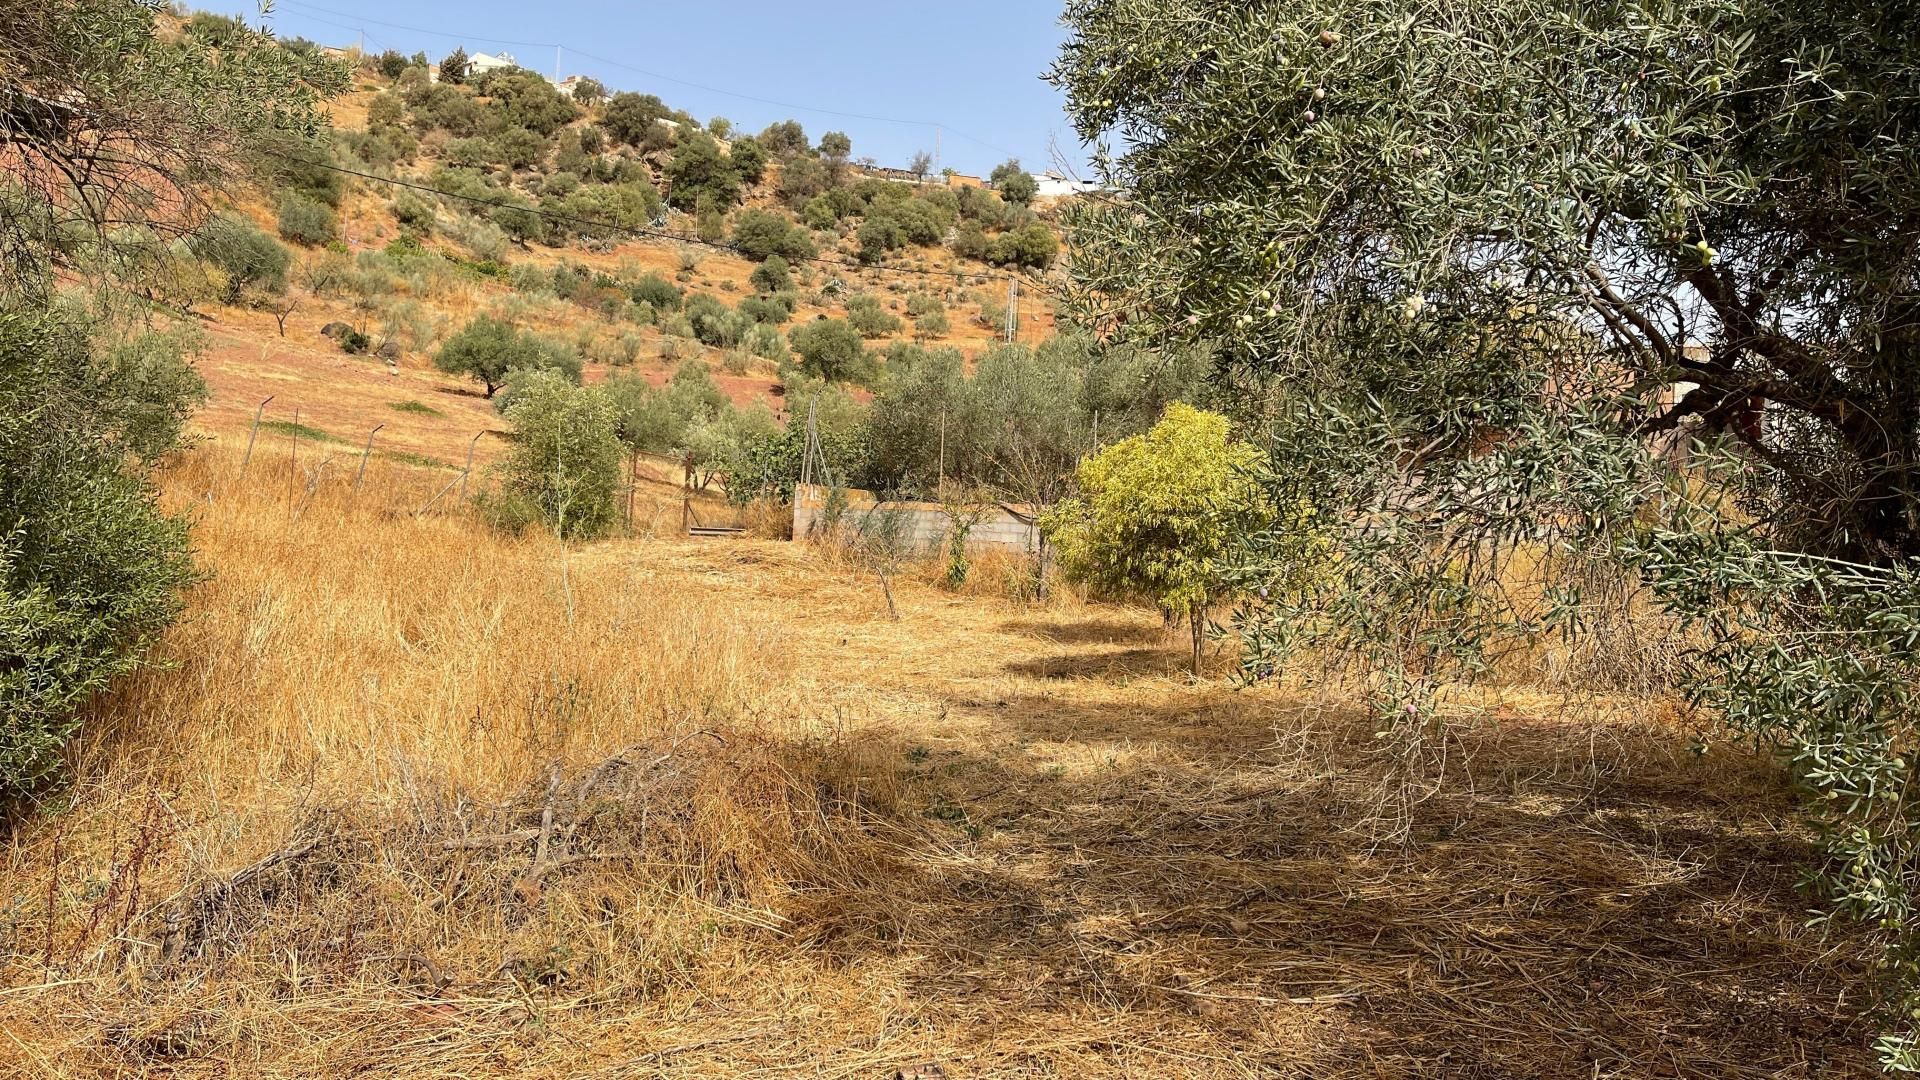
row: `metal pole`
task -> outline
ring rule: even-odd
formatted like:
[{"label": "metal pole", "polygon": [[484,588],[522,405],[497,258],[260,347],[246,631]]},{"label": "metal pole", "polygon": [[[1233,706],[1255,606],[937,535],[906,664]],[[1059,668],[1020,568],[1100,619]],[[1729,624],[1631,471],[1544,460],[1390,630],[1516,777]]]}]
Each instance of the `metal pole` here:
[{"label": "metal pole", "polygon": [[455,484],[462,481],[464,477],[456,477],[445,485],[415,513],[416,517],[423,514],[443,496],[447,491],[452,490]]},{"label": "metal pole", "polygon": [[627,487],[626,512],[625,517],[630,531],[633,523],[633,514],[638,475],[639,449],[630,449],[629,464],[629,481]]},{"label": "metal pole", "polygon": [[946,410],[943,405],[940,416],[938,481],[936,491],[944,495],[944,463],[947,419]]},{"label": "metal pole", "polygon": [[297,449],[300,409],[296,407],[290,429],[291,442],[290,447],[289,478],[289,525],[292,521],[296,504],[295,489],[297,482]]},{"label": "metal pole", "polygon": [[245,473],[252,454],[257,433],[265,407],[273,400],[274,396],[270,395],[260,403],[249,434],[249,439],[240,472]]},{"label": "metal pole", "polygon": [[365,444],[353,488],[356,494],[361,484],[373,441],[378,431],[384,428],[384,424],[379,424],[371,431]]},{"label": "metal pole", "polygon": [[465,465],[459,480],[459,489],[458,498],[463,499],[468,478],[470,474],[475,449],[478,439],[486,433],[482,431],[474,436],[470,443]]}]

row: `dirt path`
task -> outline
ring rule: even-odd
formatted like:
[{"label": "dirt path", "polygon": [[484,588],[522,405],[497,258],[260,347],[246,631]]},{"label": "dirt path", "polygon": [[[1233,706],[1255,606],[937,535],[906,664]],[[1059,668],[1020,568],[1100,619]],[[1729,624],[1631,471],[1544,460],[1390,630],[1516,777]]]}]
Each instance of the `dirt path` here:
[{"label": "dirt path", "polygon": [[716,544],[602,554],[609,568],[635,560],[739,604],[777,628],[802,696],[898,739],[925,822],[901,841],[915,870],[813,934],[812,946],[907,993],[969,1075],[1325,1075],[1507,1077],[1852,1075],[1866,1068],[1865,1029],[1854,1017],[1864,977],[1853,956],[1804,929],[1807,901],[1792,885],[1811,853],[1777,784],[1761,764],[1738,755],[1694,758],[1673,731],[1502,708],[1460,716],[1435,752],[1445,781],[1410,808],[1408,842],[1378,844],[1379,771],[1370,730],[1276,692],[1191,684],[1153,617],[1113,608],[1030,609],[900,585],[901,620],[888,620],[877,586],[785,544]]}]

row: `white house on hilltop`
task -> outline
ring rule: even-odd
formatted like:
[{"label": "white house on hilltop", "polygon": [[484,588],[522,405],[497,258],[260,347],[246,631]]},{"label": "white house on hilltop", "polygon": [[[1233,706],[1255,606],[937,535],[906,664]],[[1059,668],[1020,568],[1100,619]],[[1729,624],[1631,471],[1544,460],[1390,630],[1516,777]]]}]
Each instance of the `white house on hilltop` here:
[{"label": "white house on hilltop", "polygon": [[467,67],[468,78],[476,78],[490,71],[511,68],[516,68],[521,66],[510,53],[503,53],[496,55],[480,53],[473,54],[469,59]]},{"label": "white house on hilltop", "polygon": [[1094,193],[1104,189],[1098,182],[1072,179],[1056,171],[1049,170],[1043,173],[1030,174],[1038,187],[1037,194],[1042,197],[1059,197],[1072,195]]}]

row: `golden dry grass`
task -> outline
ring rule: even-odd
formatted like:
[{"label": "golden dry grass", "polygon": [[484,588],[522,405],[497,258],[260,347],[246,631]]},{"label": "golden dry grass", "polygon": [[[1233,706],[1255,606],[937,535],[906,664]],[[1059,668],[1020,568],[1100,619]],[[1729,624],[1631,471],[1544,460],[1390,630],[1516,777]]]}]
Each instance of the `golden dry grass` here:
[{"label": "golden dry grass", "polygon": [[1694,759],[1674,733],[1603,700],[1574,711],[1539,693],[1458,705],[1437,737],[1406,845],[1381,846],[1369,826],[1383,769],[1368,731],[1336,697],[1191,683],[1154,616],[1062,598],[1034,607],[900,580],[895,622],[872,579],[790,543],[613,541],[573,548],[490,535],[464,513],[411,514],[446,474],[378,462],[357,497],[342,473],[307,489],[272,452],[239,477],[233,450],[208,446],[169,470],[167,497],[195,510],[206,579],[152,670],[97,707],[73,753],[75,787],[12,835],[0,898],[0,1074],[29,1076],[876,1077],[930,1059],[956,1077],[1691,1077],[1859,1075],[1867,1068],[1863,943],[1811,934],[1793,878],[1812,850],[1772,769],[1738,753]]}]

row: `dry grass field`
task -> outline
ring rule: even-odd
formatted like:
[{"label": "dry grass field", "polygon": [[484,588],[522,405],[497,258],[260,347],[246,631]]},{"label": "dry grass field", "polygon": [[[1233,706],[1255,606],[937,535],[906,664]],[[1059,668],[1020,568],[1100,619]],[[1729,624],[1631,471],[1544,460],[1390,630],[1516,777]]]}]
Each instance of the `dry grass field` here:
[{"label": "dry grass field", "polygon": [[308,487],[272,449],[240,476],[232,447],[207,446],[168,469],[166,497],[196,515],[205,578],[155,668],[99,704],[73,754],[75,786],[10,837],[0,894],[0,1075],[44,1077],[890,1077],[898,1067],[937,1060],[952,1077],[1813,1077],[1866,1072],[1862,943],[1812,934],[1794,878],[1812,850],[1770,768],[1738,753],[1691,756],[1675,732],[1616,704],[1521,693],[1454,705],[1403,842],[1381,843],[1376,815],[1383,769],[1367,728],[1337,695],[1191,682],[1155,617],[1065,597],[1035,605],[905,581],[895,622],[874,582],[818,552],[778,542],[611,541],[564,550],[548,539],[503,540],[460,511],[412,513],[447,474],[377,460],[358,495],[343,472]]}]

